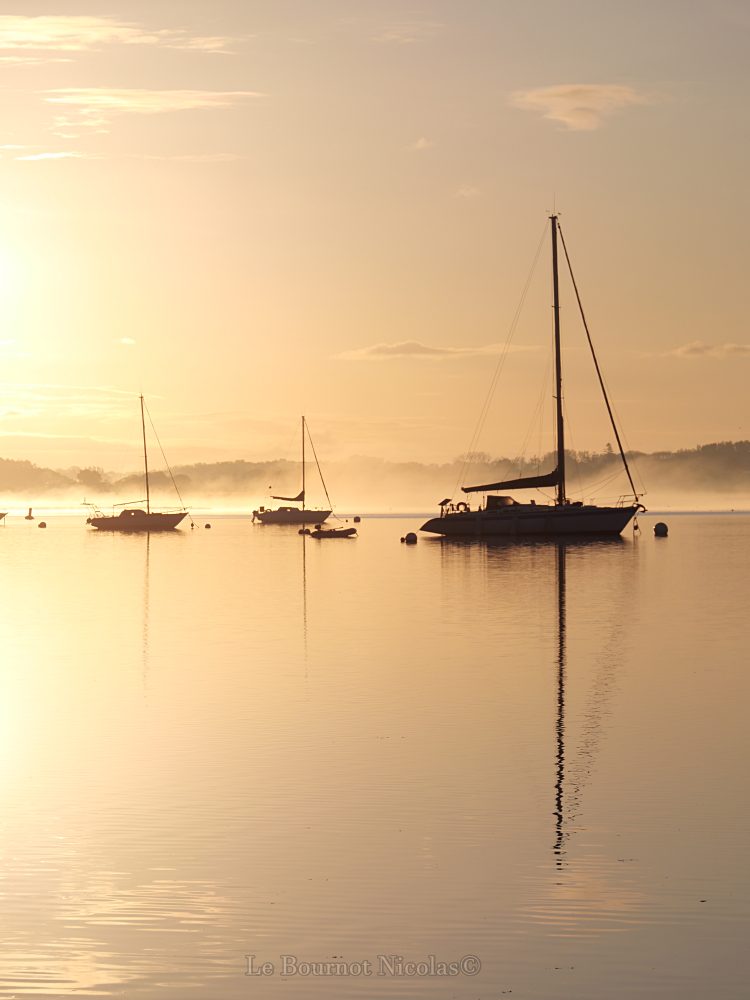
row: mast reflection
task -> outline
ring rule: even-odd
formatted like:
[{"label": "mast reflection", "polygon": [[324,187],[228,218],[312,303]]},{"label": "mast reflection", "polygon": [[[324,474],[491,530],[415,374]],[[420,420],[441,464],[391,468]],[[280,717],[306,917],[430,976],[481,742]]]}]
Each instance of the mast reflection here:
[{"label": "mast reflection", "polygon": [[302,590],[303,634],[303,648],[305,667],[305,677],[307,680],[308,672],[308,635],[307,612],[307,586],[306,563],[306,541],[308,536],[303,532],[301,533],[302,545]]},{"label": "mast reflection", "polygon": [[145,557],[144,580],[143,626],[142,639],[142,674],[144,691],[146,687],[149,662],[149,625],[150,589],[150,532],[145,532]]},{"label": "mast reflection", "polygon": [[558,635],[557,652],[557,704],[556,729],[556,769],[555,792],[555,823],[556,833],[554,847],[557,867],[563,867],[565,839],[564,822],[565,736],[565,692],[566,670],[566,549],[564,544],[558,543],[556,547]]},{"label": "mast reflection", "polygon": [[[491,586],[495,570],[512,568],[522,578],[533,572],[537,578],[545,577],[550,585],[548,592],[552,606],[552,575],[556,576],[557,633],[554,657],[555,680],[554,759],[554,833],[553,852],[557,868],[564,868],[572,832],[581,813],[582,794],[594,770],[606,730],[605,723],[616,688],[618,668],[621,664],[628,621],[628,594],[632,592],[632,582],[627,583],[636,569],[638,554],[638,535],[634,533],[634,545],[620,537],[582,538],[573,536],[564,540],[541,538],[507,539],[441,538],[439,542],[442,565],[456,574],[466,575],[467,586],[476,581],[480,568]],[[568,674],[567,591],[567,555],[574,570],[584,564],[622,582],[611,598],[614,610],[611,623],[602,622],[600,631],[605,633],[592,651],[590,642],[586,657],[575,663],[575,673]],[[589,682],[590,690],[579,714],[571,713],[568,702],[576,692],[576,682]]]}]

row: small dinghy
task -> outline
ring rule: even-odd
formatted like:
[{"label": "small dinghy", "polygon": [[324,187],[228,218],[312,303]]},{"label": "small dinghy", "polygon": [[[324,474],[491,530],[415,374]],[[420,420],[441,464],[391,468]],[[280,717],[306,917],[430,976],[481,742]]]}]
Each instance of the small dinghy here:
[{"label": "small dinghy", "polygon": [[322,525],[316,525],[314,530],[310,531],[310,537],[319,539],[332,538],[349,538],[357,535],[357,529],[353,527],[345,528],[323,528]]}]

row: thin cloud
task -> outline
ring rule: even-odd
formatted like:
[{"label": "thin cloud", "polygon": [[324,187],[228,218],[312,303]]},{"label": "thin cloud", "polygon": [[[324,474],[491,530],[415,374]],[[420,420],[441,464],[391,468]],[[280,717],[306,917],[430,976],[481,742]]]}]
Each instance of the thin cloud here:
[{"label": "thin cloud", "polygon": [[433,37],[444,29],[445,25],[441,22],[413,20],[403,20],[387,24],[375,37],[375,41],[388,44],[407,45]]},{"label": "thin cloud", "polygon": [[[121,389],[109,385],[99,386],[59,383],[52,383],[30,382],[25,383],[7,382],[0,382],[0,390],[5,397],[15,394],[32,394],[36,399],[51,396],[62,398],[70,394],[86,393],[96,397],[127,397],[134,400],[139,395],[133,391]],[[153,393],[150,398],[154,398]]]},{"label": "thin cloud", "polygon": [[46,91],[45,102],[66,109],[66,113],[55,119],[56,130],[64,130],[67,138],[75,135],[68,130],[83,129],[106,132],[113,118],[122,115],[150,115],[186,111],[228,108],[251,98],[256,98],[264,95],[254,91],[155,90],[137,89],[66,88]]},{"label": "thin cloud", "polygon": [[225,152],[217,152],[215,153],[206,153],[163,155],[155,155],[151,154],[145,155],[139,158],[150,160],[176,162],[199,163],[222,163],[235,162],[244,158],[240,154]]},{"label": "thin cloud", "polygon": [[43,55],[0,55],[0,64],[22,65],[37,66],[52,63],[69,63],[73,61],[70,57],[53,56]]},{"label": "thin cloud", "polygon": [[150,30],[135,22],[124,21],[111,17],[71,15],[44,15],[36,16],[14,15],[0,15],[0,52],[21,54],[1,57],[7,61],[43,61],[42,53],[74,53],[101,49],[110,45],[135,45],[210,52],[227,52],[231,40],[223,36],[207,36],[193,35],[182,29],[164,29]]},{"label": "thin cloud", "polygon": [[685,358],[707,358],[724,359],[734,357],[750,356],[750,344],[742,344],[731,342],[720,344],[711,344],[700,341],[694,341],[678,347],[668,352],[663,356]]},{"label": "thin cloud", "polygon": [[[465,347],[435,347],[415,341],[405,341],[391,344],[381,343],[358,349],[345,351],[333,357],[338,360],[363,361],[379,361],[408,358],[422,360],[442,360],[477,356],[498,355],[503,348],[501,344],[493,344]],[[510,347],[511,351],[526,351],[537,349],[528,347]]]},{"label": "thin cloud", "polygon": [[42,152],[16,157],[15,159],[19,161],[36,161],[53,160],[72,159],[91,158],[79,152],[69,151],[50,152]]},{"label": "thin cloud", "polygon": [[610,84],[565,84],[514,92],[509,103],[520,109],[538,112],[546,118],[560,123],[573,131],[590,131],[598,129],[610,115],[629,107],[653,103],[651,98],[629,86]]},{"label": "thin cloud", "polygon": [[434,147],[434,142],[426,137],[422,136],[409,145],[408,149],[415,151],[422,151]]},{"label": "thin cloud", "polygon": [[4,404],[26,417],[31,418],[44,417],[54,413],[57,417],[94,416],[98,419],[119,419],[134,411],[135,394],[109,386],[89,386],[36,383],[0,383]]},{"label": "thin cloud", "polygon": [[130,337],[122,337],[115,341],[118,344],[127,346],[131,346],[136,344],[136,340]]},{"label": "thin cloud", "polygon": [[463,184],[456,190],[455,197],[469,200],[478,197],[482,192],[475,186],[468,184]]}]

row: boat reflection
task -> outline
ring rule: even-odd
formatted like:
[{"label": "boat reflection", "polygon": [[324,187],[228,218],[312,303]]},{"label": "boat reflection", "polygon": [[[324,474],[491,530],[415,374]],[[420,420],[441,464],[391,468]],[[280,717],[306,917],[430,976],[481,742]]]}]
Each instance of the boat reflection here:
[{"label": "boat reflection", "polygon": [[566,668],[566,546],[559,542],[556,546],[558,638],[557,647],[557,713],[555,729],[556,747],[555,812],[555,840],[553,848],[558,868],[563,864],[566,833],[564,823],[565,741],[565,692]]},{"label": "boat reflection", "polygon": [[[446,576],[455,582],[457,568],[464,587],[486,606],[488,630],[497,616],[500,599],[506,620],[520,630],[549,632],[550,614],[544,610],[554,596],[554,823],[553,852],[556,868],[564,867],[569,839],[581,814],[583,790],[595,770],[610,700],[616,688],[616,672],[622,656],[624,621],[616,613],[609,625],[603,622],[604,636],[591,649],[592,659],[581,658],[573,678],[569,675],[568,648],[568,563],[587,576],[597,573],[619,591],[624,587],[623,575],[632,572],[638,552],[637,533],[632,542],[619,536],[612,537],[567,539],[496,539],[440,538],[442,566],[453,571]],[[570,716],[571,682],[577,699],[586,684],[588,691],[580,711]],[[591,643],[592,633],[590,627],[578,634],[578,640]],[[613,597],[613,606],[622,607],[621,601]]]},{"label": "boat reflection", "polygon": [[144,583],[143,616],[142,645],[142,672],[144,692],[147,684],[149,661],[149,620],[150,598],[150,533],[146,533],[145,538]]}]

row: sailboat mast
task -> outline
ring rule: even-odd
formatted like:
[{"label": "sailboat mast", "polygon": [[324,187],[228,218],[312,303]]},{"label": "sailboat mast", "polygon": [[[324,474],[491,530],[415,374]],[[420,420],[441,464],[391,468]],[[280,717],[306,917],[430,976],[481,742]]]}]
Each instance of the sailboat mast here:
[{"label": "sailboat mast", "polygon": [[140,400],[144,456],[145,481],[146,491],[146,499],[147,513],[150,513],[150,496],[149,477],[146,439],[144,405],[144,399],[141,393]]},{"label": "sailboat mast", "polygon": [[557,237],[557,228],[558,218],[553,214],[550,218],[551,223],[552,253],[554,329],[555,355],[557,464],[558,475],[557,494],[557,505],[561,506],[565,504],[566,493],[565,488],[565,456],[563,410],[562,387],[562,374],[560,328]]},{"label": "sailboat mast", "polygon": [[305,511],[305,418],[303,414],[301,421],[302,443],[302,510]]}]

